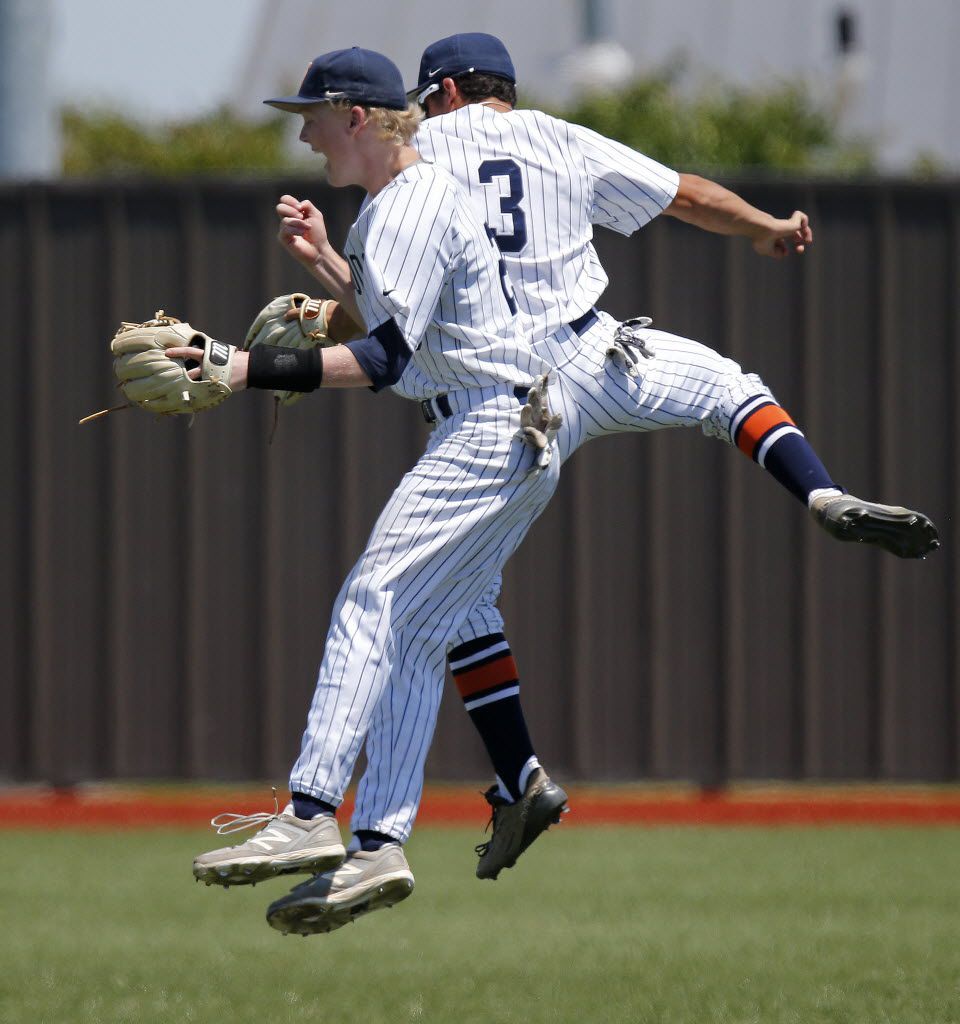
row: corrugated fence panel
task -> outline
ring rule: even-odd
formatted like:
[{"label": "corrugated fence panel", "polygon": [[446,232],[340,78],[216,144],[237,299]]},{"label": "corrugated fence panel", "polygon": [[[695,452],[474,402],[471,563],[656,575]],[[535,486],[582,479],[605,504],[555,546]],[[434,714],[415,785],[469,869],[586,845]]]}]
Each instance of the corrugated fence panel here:
[{"label": "corrugated fence panel", "polygon": [[106,696],[105,599],[103,564],[107,553],[108,525],[100,503],[109,455],[97,433],[77,429],[77,418],[95,402],[101,369],[72,325],[105,321],[107,242],[102,208],[96,194],[36,196],[32,198],[30,247],[37,246],[37,257],[50,261],[37,277],[30,309],[38,324],[33,346],[34,363],[29,379],[22,383],[32,397],[29,424],[31,519],[32,716],[33,766],[51,779],[96,776],[110,770],[106,757],[106,721],[103,711]]},{"label": "corrugated fence panel", "polygon": [[[15,359],[12,350],[4,373],[3,400],[0,404],[0,486],[3,498],[0,508],[0,678],[0,773],[26,775],[31,744],[31,722],[30,683],[32,666],[30,632],[30,526],[32,505],[29,484],[28,426],[34,409],[27,383],[33,370],[33,331],[20,340]],[[0,307],[15,314],[17,323],[26,331],[31,320],[22,314],[28,303],[31,264],[27,248],[29,212],[22,199],[16,202],[0,202],[0,256],[4,272],[0,277]]]},{"label": "corrugated fence panel", "polygon": [[[828,187],[818,197],[819,228],[814,276],[813,322],[807,345],[816,352],[818,366],[805,391],[812,405],[809,420],[800,410],[796,415],[836,480],[854,493],[881,496],[879,420],[879,376],[881,311],[878,304],[883,256],[879,221],[882,193]],[[879,771],[877,740],[877,707],[880,665],[877,638],[880,627],[878,589],[881,560],[865,550],[838,548],[825,534],[808,529],[804,533],[806,592],[807,635],[805,639],[807,720],[804,773],[814,777],[871,777]]]},{"label": "corrugated fence panel", "polygon": [[[916,565],[830,540],[768,476],[729,447],[692,429],[593,441],[567,465],[557,496],[506,569],[502,606],[524,681],[525,704],[539,753],[565,777],[692,779],[711,787],[733,778],[956,779],[960,773],[960,688],[955,630],[959,577],[952,525],[959,502],[960,429],[954,400],[960,381],[960,185],[747,183],[740,190],[759,205],[782,213],[801,205],[812,214],[817,240],[808,258],[780,263],[757,259],[746,245],[661,218],[634,240],[603,234],[597,243],[612,280],[603,305],[617,316],[652,314],[658,327],[714,346],[762,376],[813,443],[836,478],[853,492],[923,508],[942,526],[945,550]],[[311,289],[310,278],[276,246],[273,205],[283,190],[312,198],[326,211],[331,237],[342,242],[359,197],[302,181],[6,187],[0,193],[1,308],[26,337],[13,339],[3,386],[3,585],[0,594],[0,775],[58,782],[111,777],[284,777],[299,742],[333,601],[388,494],[422,449],[427,432],[413,404],[362,393],[324,393],[282,410],[272,442],[274,409],[269,395],[249,395],[189,424],[124,411],[80,429],[78,416],[116,402],[106,344],[121,318],[145,318],[161,306],[215,335],[237,340],[271,294]],[[427,767],[435,779],[487,775],[484,753],[451,686]]]},{"label": "corrugated fence panel", "polygon": [[[799,774],[798,701],[802,686],[802,650],[796,626],[801,619],[803,593],[798,581],[775,569],[770,558],[800,549],[808,525],[800,508],[761,471],[727,450],[717,454],[729,476],[723,507],[726,561],[720,595],[725,611],[728,753],[728,772],[735,777],[765,775],[789,778]],[[724,314],[724,332],[717,345],[749,371],[759,373],[772,387],[777,398],[801,425],[804,406],[802,341],[804,265],[783,274],[784,265],[758,260],[747,246],[731,242],[727,256],[728,292]],[[792,201],[758,197],[753,200],[778,210]]]},{"label": "corrugated fence panel", "polygon": [[[956,398],[949,372],[951,332],[950,304],[957,301],[956,287],[949,277],[952,240],[950,204],[947,197],[908,193],[890,199],[893,264],[889,332],[884,362],[881,465],[884,490],[929,508],[948,508],[951,481],[956,472],[947,441]],[[948,560],[931,561],[930,566],[881,566],[883,663],[879,743],[882,775],[898,778],[949,778],[954,752],[950,730],[945,728],[950,712],[949,648],[943,642],[957,624],[949,603]]]}]

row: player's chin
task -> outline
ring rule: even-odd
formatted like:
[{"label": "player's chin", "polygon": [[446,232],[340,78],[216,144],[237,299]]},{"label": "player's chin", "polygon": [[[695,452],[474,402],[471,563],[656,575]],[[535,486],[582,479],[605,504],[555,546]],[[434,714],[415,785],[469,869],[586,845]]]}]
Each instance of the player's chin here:
[{"label": "player's chin", "polygon": [[319,163],[319,170],[321,174],[330,184],[338,186],[345,184],[342,173],[338,171],[337,165],[331,161],[329,157],[321,153]]}]

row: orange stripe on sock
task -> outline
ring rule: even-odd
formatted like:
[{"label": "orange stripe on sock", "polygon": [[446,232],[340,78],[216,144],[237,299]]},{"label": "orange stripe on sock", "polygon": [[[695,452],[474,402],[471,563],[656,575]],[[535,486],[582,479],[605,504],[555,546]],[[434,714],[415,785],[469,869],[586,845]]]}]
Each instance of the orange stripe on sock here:
[{"label": "orange stripe on sock", "polygon": [[513,655],[507,655],[481,667],[463,672],[454,677],[455,684],[461,697],[466,698],[476,693],[504,683],[516,681],[518,677],[517,667]]},{"label": "orange stripe on sock", "polygon": [[743,453],[752,458],[757,443],[771,428],[781,425],[795,425],[790,416],[780,407],[772,405],[762,407],[747,417],[740,429],[737,440],[737,446]]}]

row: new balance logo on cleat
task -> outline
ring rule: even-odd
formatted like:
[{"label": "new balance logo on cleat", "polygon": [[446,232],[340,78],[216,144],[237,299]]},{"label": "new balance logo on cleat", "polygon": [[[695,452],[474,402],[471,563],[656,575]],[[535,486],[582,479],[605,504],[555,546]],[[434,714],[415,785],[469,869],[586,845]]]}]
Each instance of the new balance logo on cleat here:
[{"label": "new balance logo on cleat", "polygon": [[231,814],[218,815],[211,823],[221,835],[261,825],[261,831],[244,843],[199,855],[193,862],[193,873],[197,881],[225,886],[252,884],[281,875],[295,873],[313,873],[327,870],[341,864],[346,854],[335,818],[331,816],[323,816],[308,820],[297,818],[290,804],[281,812],[245,815]]}]

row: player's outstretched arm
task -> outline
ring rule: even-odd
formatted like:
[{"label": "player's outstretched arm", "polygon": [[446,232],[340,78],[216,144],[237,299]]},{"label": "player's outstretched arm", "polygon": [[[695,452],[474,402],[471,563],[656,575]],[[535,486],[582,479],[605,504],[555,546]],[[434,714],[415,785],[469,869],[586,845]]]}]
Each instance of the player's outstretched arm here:
[{"label": "player's outstretched arm", "polygon": [[278,240],[285,250],[311,273],[342,306],[349,317],[357,324],[363,325],[364,321],[356,301],[349,265],[330,243],[322,213],[308,200],[302,201],[286,193],[275,207],[280,223]]},{"label": "player's outstretched arm", "polygon": [[735,193],[713,181],[696,175],[681,174],[679,187],[673,202],[663,213],[703,229],[720,234],[742,236],[750,239],[757,253],[779,259],[791,253],[802,254],[814,239],[807,215],[801,211],[795,211],[790,218],[778,219],[751,205]]},{"label": "player's outstretched arm", "polygon": [[[343,345],[336,345],[323,350],[321,365],[322,378],[314,384],[327,388],[345,388],[370,387],[372,382],[349,348]],[[248,373],[251,352],[239,350],[234,352],[229,385],[231,392],[246,390],[249,386],[271,388],[291,383],[281,380],[273,382],[267,381],[251,384]],[[199,363],[205,354],[202,349],[192,347],[168,348],[165,354],[172,359],[192,360]],[[296,351],[276,348],[266,351],[266,356],[282,355]],[[191,379],[198,379],[201,372],[199,367],[188,372]],[[309,350],[306,355],[319,355],[319,349]]]}]

